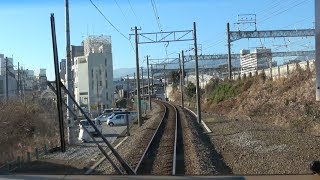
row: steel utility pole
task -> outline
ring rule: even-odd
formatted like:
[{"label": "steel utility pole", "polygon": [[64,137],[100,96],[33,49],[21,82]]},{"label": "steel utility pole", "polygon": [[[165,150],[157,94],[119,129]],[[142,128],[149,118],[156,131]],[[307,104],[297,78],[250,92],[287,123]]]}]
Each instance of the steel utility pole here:
[{"label": "steel utility pole", "polygon": [[144,93],[145,95],[144,90],[144,84],[143,71],[143,67],[141,67],[141,79],[142,83],[141,81],[142,87],[142,95],[143,97],[141,98],[144,98]]},{"label": "steel utility pole", "polygon": [[5,64],[5,70],[6,74],[5,72],[6,84],[6,100],[8,103],[9,97],[8,90],[9,92],[8,83],[8,59],[6,56],[5,61],[6,61]]},{"label": "steel utility pole", "polygon": [[127,75],[127,110],[129,105],[130,100],[129,95],[129,75]]},{"label": "steel utility pole", "polygon": [[184,91],[185,79],[184,81],[185,76],[184,61],[184,52],[182,49],[182,83],[183,87],[182,91],[183,99],[182,108],[184,108]]},{"label": "steel utility pole", "polygon": [[315,0],[315,42],[316,54],[315,59],[316,77],[316,100],[319,101],[320,101],[320,2],[317,0]]},{"label": "steel utility pole", "polygon": [[149,110],[153,109],[152,108],[151,103],[151,95],[150,84],[150,80],[149,65],[149,56],[147,56],[147,69],[148,83],[148,94],[149,106]]},{"label": "steel utility pole", "polygon": [[[66,0],[65,1],[66,28],[66,52],[67,70],[66,68],[67,74],[67,88],[71,94],[72,96],[74,93],[73,88],[73,84],[71,72],[71,67],[72,65],[71,60],[70,41],[70,34],[69,15],[69,2],[70,1]],[[75,144],[75,137],[74,122],[74,118],[72,114],[68,108],[67,110],[68,130],[68,141],[70,145]],[[68,94],[67,99],[67,104],[70,109],[73,109],[73,101],[72,103],[71,98]]]},{"label": "steel utility pole", "polygon": [[18,63],[18,70],[17,68],[18,73],[17,71],[18,75],[17,80],[18,78],[17,83],[17,94],[20,99],[20,85],[19,87],[20,83],[20,72],[19,61]]},{"label": "steel utility pole", "polygon": [[153,70],[153,66],[151,63],[151,73],[152,87],[152,94],[154,94],[154,77]]},{"label": "steel utility pole", "polygon": [[228,22],[227,25],[227,38],[228,54],[228,78],[231,79],[232,70],[231,69],[231,48],[230,33],[230,26]]},{"label": "steel utility pole", "polygon": [[179,72],[180,78],[180,85],[181,99],[181,104],[182,108],[184,107],[184,103],[183,88],[183,78],[182,65],[182,61],[179,53],[179,68],[180,74]]},{"label": "steel utility pole", "polygon": [[52,13],[50,18],[51,22],[52,43],[53,45],[54,64],[55,70],[55,79],[57,95],[57,106],[59,121],[60,139],[61,147],[61,151],[64,152],[66,151],[65,143],[64,126],[63,117],[62,102],[61,87],[61,83],[59,70],[58,55],[56,38],[55,23],[54,14]]},{"label": "steel utility pole", "polygon": [[[134,80],[134,82],[135,88],[134,86],[135,90],[137,88],[136,85],[136,77],[135,72],[133,76]],[[135,93],[134,94],[135,96]]]},{"label": "steel utility pole", "polygon": [[164,70],[163,68],[164,72],[164,80],[163,84],[164,90],[164,100],[166,101],[167,96],[166,95],[166,75],[165,70],[166,72],[165,63],[164,66]]},{"label": "steel utility pole", "polygon": [[137,89],[137,102],[138,118],[138,125],[141,126],[142,126],[142,124],[141,111],[140,90],[139,72],[139,62],[138,45],[138,29],[135,25],[135,30],[134,28],[135,34],[135,40],[136,56],[136,74],[137,78],[135,79],[137,79],[136,83]]},{"label": "steel utility pole", "polygon": [[194,22],[193,24],[194,28],[193,32],[194,38],[194,42],[195,58],[195,63],[196,79],[196,88],[197,110],[198,122],[201,123],[201,106],[200,95],[201,91],[200,93],[199,82],[199,77],[198,64],[198,60],[197,43],[196,27],[196,23]]}]

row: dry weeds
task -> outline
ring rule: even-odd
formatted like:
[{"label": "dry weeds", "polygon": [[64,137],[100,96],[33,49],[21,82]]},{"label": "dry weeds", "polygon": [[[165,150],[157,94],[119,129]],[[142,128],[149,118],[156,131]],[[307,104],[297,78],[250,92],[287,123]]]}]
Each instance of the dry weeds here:
[{"label": "dry weeds", "polygon": [[57,115],[56,106],[53,102],[46,100],[37,100],[39,99],[28,100],[24,103],[19,99],[12,99],[8,102],[0,102],[0,164],[14,159],[18,156],[24,156],[26,159],[26,151],[33,152],[35,147],[43,147],[44,143],[52,147],[57,145],[59,140],[58,122]]}]

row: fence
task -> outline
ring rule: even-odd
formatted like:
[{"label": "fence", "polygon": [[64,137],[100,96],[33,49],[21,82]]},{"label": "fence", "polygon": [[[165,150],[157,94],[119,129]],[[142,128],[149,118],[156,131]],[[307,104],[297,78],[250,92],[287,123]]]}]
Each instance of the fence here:
[{"label": "fence", "polygon": [[[304,61],[297,63],[286,64],[284,65],[278,66],[257,71],[257,74],[261,74],[264,70],[265,75],[270,78],[275,79],[282,77],[287,77],[291,72],[295,71],[298,65],[303,69],[305,70],[309,68],[312,70],[315,68],[315,61],[313,60],[307,60],[309,61]],[[246,74],[247,77],[249,75],[249,71],[248,73],[240,74],[239,72],[234,72],[233,75],[233,79],[237,79],[239,76],[239,74],[242,77]],[[252,73],[252,76],[256,75],[255,74],[254,70]]]},{"label": "fence", "polygon": [[43,147],[39,148],[35,148],[33,152],[26,152],[23,156],[19,156],[15,159],[11,161],[7,161],[7,162],[0,166],[0,174],[9,174],[19,168],[21,168],[25,166],[26,164],[31,162],[34,160],[39,160],[40,157],[44,155],[47,155],[49,151],[48,148],[49,147],[45,144]]}]

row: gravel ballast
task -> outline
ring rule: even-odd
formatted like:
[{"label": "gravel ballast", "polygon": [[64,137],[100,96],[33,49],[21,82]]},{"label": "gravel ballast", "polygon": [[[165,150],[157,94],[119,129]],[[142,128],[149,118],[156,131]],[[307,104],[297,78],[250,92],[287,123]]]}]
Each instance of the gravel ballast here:
[{"label": "gravel ballast", "polygon": [[213,133],[207,135],[211,138],[210,139],[224,159],[226,163],[232,170],[234,174],[254,175],[259,174],[310,174],[309,166],[312,161],[319,159],[320,155],[320,139],[315,136],[288,128],[281,127],[274,125],[265,123],[257,122],[253,120],[240,120],[236,119],[232,120],[219,116],[212,118],[213,116],[208,117],[203,119],[213,132]]},{"label": "gravel ballast", "polygon": [[[138,163],[147,145],[159,124],[164,112],[163,107],[153,102],[153,110],[147,114],[147,116],[143,119],[145,120],[144,124],[140,127],[136,124],[132,127],[130,131],[131,131],[130,135],[127,140],[120,145],[117,150],[121,157],[123,157],[126,162],[134,169]],[[116,173],[108,161],[103,161],[94,171],[92,174],[116,174]],[[117,162],[113,156],[111,156],[114,162]],[[120,164],[116,163],[118,166]]]},{"label": "gravel ballast", "polygon": [[215,149],[207,135],[205,134],[203,129],[198,123],[193,115],[189,111],[178,108],[180,113],[182,130],[183,134],[184,144],[185,171],[185,175],[221,175],[232,174],[231,170],[225,163],[222,157]]}]

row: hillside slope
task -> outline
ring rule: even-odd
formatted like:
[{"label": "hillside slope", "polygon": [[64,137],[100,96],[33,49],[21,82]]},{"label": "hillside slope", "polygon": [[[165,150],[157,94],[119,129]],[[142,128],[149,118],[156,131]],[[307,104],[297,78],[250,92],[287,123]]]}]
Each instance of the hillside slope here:
[{"label": "hillside slope", "polygon": [[314,75],[315,73],[309,70],[303,70],[298,67],[295,71],[286,78],[279,78],[273,81],[267,78],[263,75],[243,78],[242,80],[220,82],[216,80],[211,80],[209,84],[203,97],[206,97],[206,101],[203,105],[203,111],[227,116],[233,119],[244,119],[253,120],[269,123],[286,127],[291,127],[302,132],[310,132],[317,135],[320,133],[319,118],[320,117],[319,104],[315,99],[315,88]]}]

